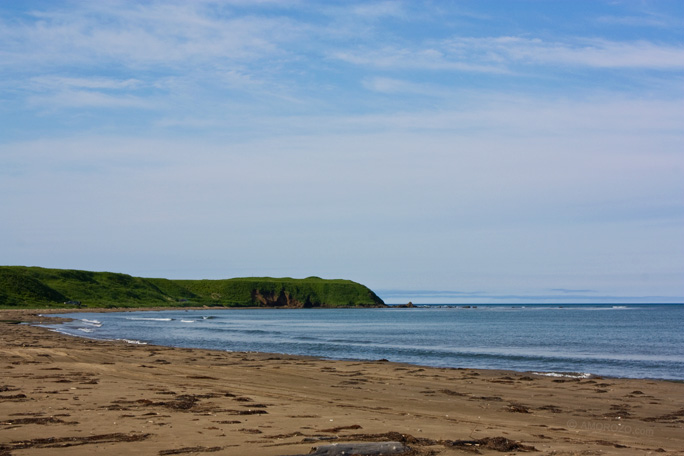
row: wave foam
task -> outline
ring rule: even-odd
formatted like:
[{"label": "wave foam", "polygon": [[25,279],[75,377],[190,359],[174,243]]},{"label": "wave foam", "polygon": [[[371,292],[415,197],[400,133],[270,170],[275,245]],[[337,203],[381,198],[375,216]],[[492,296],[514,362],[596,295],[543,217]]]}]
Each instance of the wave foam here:
[{"label": "wave foam", "polygon": [[532,374],[537,375],[551,377],[556,377],[581,379],[585,379],[592,378],[594,374],[588,373],[564,372],[531,372]]},{"label": "wave foam", "polygon": [[100,327],[102,326],[102,322],[95,320],[82,319],[80,321],[86,324],[93,326]]},{"label": "wave foam", "polygon": [[143,345],[147,345],[149,343],[145,342],[136,340],[124,339],[116,339],[116,340],[125,342],[131,344]]}]

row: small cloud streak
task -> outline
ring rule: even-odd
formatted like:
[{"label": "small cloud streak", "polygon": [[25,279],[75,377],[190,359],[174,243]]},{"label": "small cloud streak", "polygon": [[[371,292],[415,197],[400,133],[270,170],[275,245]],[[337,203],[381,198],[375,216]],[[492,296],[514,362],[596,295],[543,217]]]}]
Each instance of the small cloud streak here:
[{"label": "small cloud streak", "polygon": [[630,16],[601,16],[595,19],[597,22],[602,24],[628,26],[633,27],[647,27],[664,28],[681,27],[681,21],[677,21],[670,17],[650,15],[640,16],[632,15]]},{"label": "small cloud streak", "polygon": [[368,49],[337,51],[330,54],[331,58],[340,60],[351,64],[388,69],[419,69],[425,71],[441,70],[480,73],[505,74],[510,72],[500,64],[487,62],[483,63],[469,61],[465,59],[454,59],[434,48],[420,49],[386,47],[379,49]]},{"label": "small cloud streak", "polygon": [[365,18],[375,19],[385,17],[404,17],[406,14],[403,4],[399,1],[380,1],[382,2],[364,3],[351,6],[350,10],[352,14]]},{"label": "small cloud streak", "polygon": [[419,68],[423,70],[442,70],[499,74],[513,74],[523,65],[567,66],[608,69],[645,69],[674,71],[684,69],[684,46],[663,45],[645,41],[619,42],[602,39],[579,39],[563,42],[546,41],[538,38],[526,38],[514,36],[480,38],[458,37],[434,43],[430,47],[416,48],[396,48],[392,47],[360,49],[355,51],[340,51],[333,53],[331,57],[356,65],[393,69]]},{"label": "small cloud streak", "polygon": [[95,91],[77,90],[63,90],[53,94],[31,96],[27,100],[29,105],[41,110],[46,109],[59,109],[82,108],[88,107],[93,108],[134,108],[151,109],[154,107],[152,102],[148,99],[138,97],[130,95],[113,95]]},{"label": "small cloud streak", "polygon": [[549,290],[553,292],[568,293],[597,293],[597,291],[595,290],[574,289],[573,289],[556,288],[554,289]]},{"label": "small cloud streak", "polygon": [[138,88],[143,84],[140,80],[131,78],[120,80],[109,78],[95,77],[97,78],[82,78],[51,76],[42,76],[30,78],[30,84],[40,90],[46,89],[59,90],[74,88],[90,89],[126,90]]},{"label": "small cloud streak", "polygon": [[366,78],[362,82],[363,86],[369,90],[381,93],[390,94],[413,94],[440,97],[445,96],[445,89],[434,85],[417,83],[412,82],[399,79],[383,77]]},{"label": "small cloud streak", "polygon": [[[470,293],[454,291],[402,290],[378,290],[377,294],[388,304],[403,304],[409,301],[415,304],[488,304],[506,303],[529,304],[618,304],[633,303],[656,304],[679,303],[684,302],[684,296],[642,296],[597,294],[590,290],[567,290],[557,289],[561,293],[547,294],[502,294],[483,292]],[[586,293],[593,293],[588,297]]]}]

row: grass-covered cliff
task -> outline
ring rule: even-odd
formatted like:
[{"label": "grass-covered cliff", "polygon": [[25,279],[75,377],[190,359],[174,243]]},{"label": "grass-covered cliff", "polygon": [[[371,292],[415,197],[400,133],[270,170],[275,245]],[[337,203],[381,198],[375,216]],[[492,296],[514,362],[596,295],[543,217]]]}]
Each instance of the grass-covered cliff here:
[{"label": "grass-covered cliff", "polygon": [[253,278],[236,278],[220,280],[178,280],[134,277],[127,274],[17,266],[0,266],[0,308],[35,307],[126,307],[215,306],[302,307],[373,307],[384,306],[383,301],[372,291],[363,285],[347,280],[329,280],[313,277],[302,279],[257,277]]}]

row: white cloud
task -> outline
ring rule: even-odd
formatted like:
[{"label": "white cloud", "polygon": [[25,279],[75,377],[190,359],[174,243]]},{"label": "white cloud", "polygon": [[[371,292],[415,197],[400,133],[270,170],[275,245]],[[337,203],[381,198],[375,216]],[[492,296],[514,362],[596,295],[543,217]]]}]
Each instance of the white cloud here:
[{"label": "white cloud", "polygon": [[354,64],[382,68],[405,69],[442,70],[506,74],[514,71],[520,65],[559,65],[598,68],[626,69],[679,70],[684,68],[684,46],[662,45],[645,41],[627,42],[581,39],[568,42],[549,42],[539,39],[533,39],[510,36],[503,37],[477,38],[459,37],[414,48],[382,47],[384,48],[335,51],[330,56]]},{"label": "white cloud", "polygon": [[515,62],[526,62],[600,68],[635,68],[665,70],[675,70],[684,69],[684,46],[661,45],[645,41],[619,42],[604,40],[595,40],[581,39],[573,43],[547,42],[537,39],[524,39],[512,37],[504,37],[477,44],[476,48],[480,45],[486,50],[494,52]]},{"label": "white cloud", "polygon": [[445,88],[426,83],[416,83],[399,79],[384,77],[365,78],[362,82],[363,86],[370,90],[382,93],[391,94],[414,94],[443,97],[445,94]]},{"label": "white cloud", "polygon": [[45,76],[39,76],[30,79],[30,84],[38,90],[47,89],[55,90],[76,88],[83,89],[106,89],[111,90],[134,89],[139,87],[143,84],[140,80],[132,78],[122,79],[118,79],[98,77],[91,78],[77,77]]},{"label": "white cloud", "polygon": [[406,13],[402,2],[398,1],[379,1],[381,2],[364,3],[351,6],[350,10],[352,14],[366,18],[370,18],[372,19],[390,16],[397,17],[404,17]]},{"label": "white cloud", "polygon": [[[435,109],[336,117],[327,122],[324,117],[318,121],[319,128],[324,130],[328,128],[341,132],[350,131],[388,131],[397,130],[454,133],[468,137],[514,136],[532,140],[536,138],[573,137],[579,134],[586,138],[596,138],[608,135],[630,137],[641,133],[665,139],[669,136],[659,136],[668,133],[681,140],[681,126],[684,122],[684,112],[681,108],[681,96],[668,100],[633,99],[607,94],[573,100],[547,97],[540,99],[530,96],[514,96],[492,92],[487,94],[479,93],[475,96],[465,91],[446,88],[442,93],[443,97],[449,100],[441,109]],[[402,90],[420,91],[421,87],[393,80],[381,81],[369,87],[397,94]],[[297,123],[307,123],[304,118]]]},{"label": "white cloud", "polygon": [[155,107],[154,103],[148,98],[142,98],[130,95],[113,95],[95,91],[77,90],[63,90],[56,93],[43,95],[35,95],[28,97],[27,101],[28,105],[34,107],[40,111],[45,110],[56,109],[83,108],[87,107],[96,108],[141,108],[150,109]]},{"label": "white cloud", "polygon": [[451,58],[439,50],[432,48],[415,49],[391,47],[386,47],[378,49],[340,50],[330,52],[330,57],[353,64],[388,69],[407,69],[461,71],[470,72],[493,73],[507,73],[506,68],[497,64],[473,62],[468,60]]},{"label": "white cloud", "polygon": [[81,4],[81,8],[65,12],[56,11],[36,13],[37,21],[18,25],[4,22],[4,39],[13,45],[3,50],[4,65],[31,64],[40,67],[86,62],[95,66],[101,60],[137,67],[192,65],[196,61],[205,62],[210,59],[239,60],[260,58],[279,52],[278,43],[291,41],[299,36],[298,28],[288,19],[250,16],[234,16],[227,12],[224,16],[216,16],[201,3],[152,3],[131,5],[105,2]]},{"label": "white cloud", "polygon": [[675,18],[662,15],[644,14],[645,15],[601,16],[596,19],[597,22],[603,24],[639,27],[650,27],[661,28],[682,27],[681,17],[679,20]]}]

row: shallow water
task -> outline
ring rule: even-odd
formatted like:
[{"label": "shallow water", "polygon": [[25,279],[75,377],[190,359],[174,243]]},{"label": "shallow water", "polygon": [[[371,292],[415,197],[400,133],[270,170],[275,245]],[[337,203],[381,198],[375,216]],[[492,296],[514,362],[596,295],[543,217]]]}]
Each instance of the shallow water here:
[{"label": "shallow water", "polygon": [[522,371],[589,373],[603,376],[684,380],[684,305],[637,305],[511,306],[487,305],[474,308],[432,306],[412,309],[223,309],[102,313],[78,313],[61,315],[76,319],[68,324],[50,326],[55,330],[77,336],[101,339],[116,339],[170,346],[238,351],[253,351],[305,355],[336,359],[388,360],[429,366],[504,369]]}]

